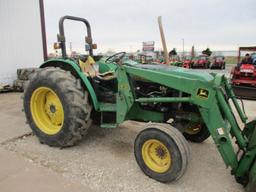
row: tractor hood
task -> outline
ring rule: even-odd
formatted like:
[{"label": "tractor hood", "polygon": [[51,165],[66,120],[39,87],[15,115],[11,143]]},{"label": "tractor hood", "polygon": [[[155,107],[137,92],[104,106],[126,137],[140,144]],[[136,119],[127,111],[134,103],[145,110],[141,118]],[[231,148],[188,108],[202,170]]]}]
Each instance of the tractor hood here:
[{"label": "tractor hood", "polygon": [[143,64],[139,64],[135,65],[127,65],[127,67],[137,68],[139,70],[143,70],[158,71],[165,74],[170,74],[176,76],[176,75],[179,76],[193,80],[197,80],[210,82],[214,80],[214,76],[208,73],[204,72],[197,72],[189,69],[167,65],[163,65]]},{"label": "tractor hood", "polygon": [[187,63],[191,63],[193,61],[189,60],[185,60],[182,62]]},{"label": "tractor hood", "polygon": [[206,60],[200,59],[202,60],[198,60],[197,62],[198,64],[202,64],[206,63]]}]

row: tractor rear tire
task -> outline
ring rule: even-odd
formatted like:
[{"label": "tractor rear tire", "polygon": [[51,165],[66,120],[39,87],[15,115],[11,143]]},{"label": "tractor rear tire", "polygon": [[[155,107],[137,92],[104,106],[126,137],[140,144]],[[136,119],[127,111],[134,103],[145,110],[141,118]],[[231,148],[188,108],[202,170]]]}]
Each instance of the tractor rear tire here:
[{"label": "tractor rear tire", "polygon": [[201,143],[210,137],[210,133],[208,129],[205,124],[201,124],[200,126],[202,127],[195,133],[191,133],[193,134],[189,133],[191,132],[185,131],[183,134],[186,139],[196,143]]},{"label": "tractor rear tire", "polygon": [[190,141],[197,143],[201,143],[210,137],[210,133],[207,127],[204,123],[197,123],[190,125],[189,126],[189,122],[184,120],[180,120],[182,121],[175,121],[171,124],[179,130],[184,130],[182,131],[185,138]]},{"label": "tractor rear tire", "polygon": [[182,134],[175,128],[167,124],[162,124],[152,123],[145,127],[137,136],[135,140],[134,149],[135,157],[138,164],[142,171],[148,176],[160,182],[166,183],[171,182],[177,180],[182,177],[186,170],[190,156],[190,152],[188,144],[186,140]]},{"label": "tractor rear tire", "polygon": [[91,106],[88,99],[88,92],[82,88],[80,80],[75,78],[70,72],[54,67],[50,67],[46,68],[43,68],[34,73],[25,87],[24,96],[24,109],[27,121],[35,135],[39,138],[40,142],[50,146],[61,147],[65,147],[72,146],[78,143],[87,132],[91,124],[91,120],[90,115],[92,107]]}]

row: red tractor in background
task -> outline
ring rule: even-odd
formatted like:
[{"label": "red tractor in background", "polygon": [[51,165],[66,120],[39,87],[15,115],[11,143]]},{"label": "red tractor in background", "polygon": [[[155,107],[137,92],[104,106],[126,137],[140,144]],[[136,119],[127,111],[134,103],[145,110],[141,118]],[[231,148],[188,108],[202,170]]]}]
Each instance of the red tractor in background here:
[{"label": "red tractor in background", "polygon": [[209,68],[211,63],[210,62],[209,57],[208,55],[202,54],[195,58],[195,62],[190,66],[193,68],[202,68],[207,69]]},{"label": "red tractor in background", "polygon": [[210,67],[212,69],[225,69],[226,65],[225,61],[225,57],[223,56],[214,56],[213,59],[212,63]]},{"label": "red tractor in background", "polygon": [[183,60],[183,64],[182,67],[185,68],[191,68],[194,63],[194,61],[192,57],[193,56],[184,56]]},{"label": "red tractor in background", "polygon": [[[232,68],[231,73],[231,82],[234,92],[237,97],[240,97],[246,99],[256,99],[256,46],[252,47],[239,47],[238,54],[238,65]],[[243,61],[241,63],[241,53],[242,51],[251,52],[255,52],[251,54],[251,57],[248,63],[247,63]]]}]

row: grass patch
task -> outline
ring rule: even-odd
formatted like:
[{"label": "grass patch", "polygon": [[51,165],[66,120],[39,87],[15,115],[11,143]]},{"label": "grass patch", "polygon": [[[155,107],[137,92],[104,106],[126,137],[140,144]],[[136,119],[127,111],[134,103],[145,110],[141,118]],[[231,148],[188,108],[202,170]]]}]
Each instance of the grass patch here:
[{"label": "grass patch", "polygon": [[225,59],[226,63],[229,64],[237,64],[237,57],[235,56],[226,56]]}]

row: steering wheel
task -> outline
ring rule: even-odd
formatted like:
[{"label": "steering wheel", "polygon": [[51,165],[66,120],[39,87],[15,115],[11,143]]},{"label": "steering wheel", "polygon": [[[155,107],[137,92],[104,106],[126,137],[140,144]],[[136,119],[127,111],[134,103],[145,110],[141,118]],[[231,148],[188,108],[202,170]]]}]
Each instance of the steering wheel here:
[{"label": "steering wheel", "polygon": [[107,58],[105,62],[107,63],[111,63],[115,62],[116,63],[122,60],[126,54],[126,52],[119,52]]}]

